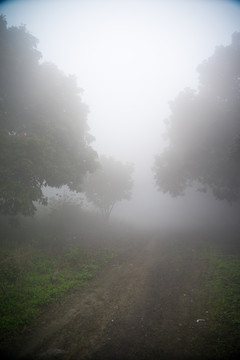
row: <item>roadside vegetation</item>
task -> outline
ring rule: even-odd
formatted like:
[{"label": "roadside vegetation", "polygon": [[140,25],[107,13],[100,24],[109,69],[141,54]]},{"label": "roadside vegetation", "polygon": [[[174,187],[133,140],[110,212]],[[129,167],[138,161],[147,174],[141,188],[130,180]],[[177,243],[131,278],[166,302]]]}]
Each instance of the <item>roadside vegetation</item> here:
[{"label": "roadside vegetation", "polygon": [[208,302],[210,329],[209,334],[213,341],[215,357],[221,359],[225,359],[240,353],[239,337],[240,331],[240,254],[236,252],[234,248],[232,251],[227,251],[223,248],[217,248],[212,246],[205,250],[204,257],[208,262],[210,266],[210,270],[206,277],[206,290],[208,298]]},{"label": "roadside vegetation", "polygon": [[59,301],[67,294],[88,284],[91,279],[121,251],[120,246],[118,242],[120,234],[115,225],[106,225],[98,214],[89,212],[82,209],[81,202],[65,195],[57,199],[53,199],[47,208],[39,210],[34,218],[14,218],[14,225],[6,218],[1,218],[3,233],[1,238],[0,267],[0,336],[2,340],[23,330],[36,319],[49,304]]},{"label": "roadside vegetation", "polygon": [[62,256],[55,256],[50,254],[46,251],[29,247],[6,251],[1,254],[1,291],[0,302],[1,324],[1,330],[9,332],[14,332],[21,326],[25,326],[29,324],[37,318],[44,306],[58,300],[69,291],[76,289],[86,284],[91,280],[98,270],[108,263],[108,262],[115,254],[114,250],[108,249],[87,250],[78,246],[71,246],[63,252]]},{"label": "roadside vegetation", "polygon": [[[159,268],[159,275],[168,285],[170,295],[167,300],[167,305],[164,310],[175,325],[171,327],[166,326],[164,336],[165,345],[167,353],[166,358],[171,354],[175,354],[176,358],[207,359],[221,360],[226,359],[238,359],[240,352],[239,338],[240,330],[240,262],[239,240],[237,235],[232,235],[229,230],[227,243],[225,231],[212,231],[208,230],[184,232],[169,234],[163,244],[159,243],[160,250],[164,255],[163,261]],[[163,290],[159,289],[159,296],[163,296]]]}]

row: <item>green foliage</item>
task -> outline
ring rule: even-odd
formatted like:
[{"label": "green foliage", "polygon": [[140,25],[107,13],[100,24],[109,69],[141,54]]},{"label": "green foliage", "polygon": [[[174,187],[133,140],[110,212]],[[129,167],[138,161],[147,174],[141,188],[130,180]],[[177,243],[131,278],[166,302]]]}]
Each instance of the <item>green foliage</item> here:
[{"label": "green foliage", "polygon": [[240,322],[240,258],[239,254],[228,254],[218,251],[213,248],[208,248],[204,254],[204,259],[207,259],[210,265],[210,271],[207,276],[206,280],[207,284],[206,291],[208,295],[208,300],[209,318],[211,325],[211,335],[213,339],[218,339],[216,349],[216,357],[220,359],[228,358],[231,354],[236,352],[236,348],[239,344]]},{"label": "green foliage", "polygon": [[0,206],[0,213],[8,215],[14,215],[19,212],[25,215],[32,215],[36,209],[34,205],[34,201],[38,201],[39,203],[46,204],[46,198],[43,196],[41,188],[43,181],[35,174],[39,173],[39,168],[41,165],[41,161],[35,157],[36,153],[40,154],[41,147],[38,141],[32,137],[22,136],[14,136],[4,131],[0,131],[0,166],[1,170],[0,187],[1,191]]},{"label": "green foliage", "polygon": [[199,90],[185,89],[175,100],[170,103],[171,111],[167,129],[168,144],[162,153],[156,157],[154,168],[155,178],[159,190],[169,193],[173,196],[182,195],[187,187],[200,183],[203,191],[211,190],[216,198],[232,202],[238,198],[240,188],[239,175],[240,145],[239,147],[240,127],[239,115],[240,111],[240,33],[234,33],[232,39],[232,43],[225,47],[218,47],[213,55],[199,66]]},{"label": "green foliage", "polygon": [[109,158],[102,156],[100,159],[100,167],[93,173],[87,175],[84,182],[83,189],[85,192],[88,201],[94,204],[101,212],[104,218],[108,220],[115,204],[120,201],[126,199],[130,199],[132,186],[132,182],[131,175],[133,171],[132,165],[128,164],[122,164],[121,162],[117,161],[111,157]]},{"label": "green foliage", "polygon": [[36,211],[35,202],[46,204],[46,199],[41,191],[44,186],[59,187],[66,184],[72,190],[80,190],[80,185],[86,172],[95,170],[96,153],[90,146],[91,137],[88,133],[87,116],[87,107],[82,101],[75,77],[65,75],[54,64],[38,63],[41,55],[37,48],[37,39],[27,32],[25,26],[8,28],[5,18],[1,15],[0,20],[0,170],[0,213],[11,215],[19,214],[31,215]]}]

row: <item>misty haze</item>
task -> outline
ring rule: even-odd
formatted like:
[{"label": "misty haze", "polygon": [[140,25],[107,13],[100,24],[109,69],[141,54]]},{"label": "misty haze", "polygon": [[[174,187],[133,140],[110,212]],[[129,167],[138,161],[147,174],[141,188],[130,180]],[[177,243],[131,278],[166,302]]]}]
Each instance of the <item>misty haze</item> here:
[{"label": "misty haze", "polygon": [[240,6],[238,1],[162,0],[36,0],[0,1],[0,318],[0,359],[142,360],[195,359],[238,359],[240,354],[240,221],[240,22]]}]

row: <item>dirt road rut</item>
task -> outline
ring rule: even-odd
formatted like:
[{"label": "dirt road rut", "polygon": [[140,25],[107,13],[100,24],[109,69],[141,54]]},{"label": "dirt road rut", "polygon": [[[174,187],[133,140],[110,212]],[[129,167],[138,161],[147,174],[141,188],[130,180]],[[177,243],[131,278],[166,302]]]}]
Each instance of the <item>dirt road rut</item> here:
[{"label": "dirt road rut", "polygon": [[86,288],[80,292],[71,295],[64,304],[59,304],[53,307],[45,314],[37,325],[26,332],[14,347],[18,358],[24,359],[103,360],[118,359],[176,359],[203,358],[208,339],[207,322],[196,323],[196,318],[207,318],[207,309],[200,292],[202,275],[205,270],[205,264],[199,261],[196,255],[197,249],[190,247],[187,253],[181,254],[172,253],[171,246],[166,242],[151,240],[137,245],[123,257],[116,259]]}]

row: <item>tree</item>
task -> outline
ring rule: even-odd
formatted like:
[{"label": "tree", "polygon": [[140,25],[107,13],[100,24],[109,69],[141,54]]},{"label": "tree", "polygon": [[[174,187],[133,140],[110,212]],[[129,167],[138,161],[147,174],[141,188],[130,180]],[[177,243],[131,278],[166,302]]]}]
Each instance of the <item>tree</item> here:
[{"label": "tree", "polygon": [[79,191],[81,183],[85,174],[95,170],[97,155],[90,145],[92,138],[88,133],[87,116],[88,109],[81,99],[80,92],[74,76],[67,76],[54,65],[46,63],[40,64],[41,53],[37,50],[37,39],[27,32],[25,26],[8,28],[5,18],[1,15],[0,20],[0,213],[8,215],[15,215],[19,213],[26,215],[32,215],[36,209],[34,202],[46,204],[47,200],[44,196],[42,190],[44,186],[60,187],[65,184],[72,190]]},{"label": "tree", "polygon": [[169,193],[173,196],[182,195],[187,187],[196,184],[200,184],[203,191],[211,189],[216,198],[231,202],[238,199],[240,190],[240,67],[240,33],[234,33],[232,37],[232,43],[225,47],[218,47],[212,56],[198,67],[199,77],[199,85],[198,92],[187,88],[171,103],[171,115],[168,121],[167,135],[168,143],[163,152],[155,158],[154,170],[156,183],[160,191]]},{"label": "tree", "polygon": [[94,204],[101,212],[105,220],[108,220],[115,204],[120,201],[126,199],[130,199],[131,194],[132,184],[131,175],[133,171],[133,168],[131,164],[124,164],[118,161],[111,157],[102,156],[100,159],[100,166],[96,172],[87,175],[84,183],[83,187],[88,201]]}]

